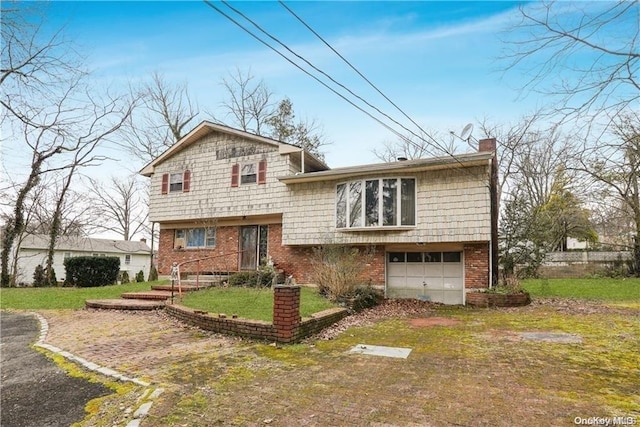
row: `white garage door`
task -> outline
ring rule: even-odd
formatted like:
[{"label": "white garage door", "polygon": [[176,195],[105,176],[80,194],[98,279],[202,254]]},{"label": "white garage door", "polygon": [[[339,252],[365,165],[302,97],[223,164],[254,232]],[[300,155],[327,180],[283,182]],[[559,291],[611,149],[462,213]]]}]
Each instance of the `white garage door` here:
[{"label": "white garage door", "polygon": [[462,252],[387,252],[387,297],[392,298],[412,298],[425,299],[446,304],[463,304],[464,288]]}]

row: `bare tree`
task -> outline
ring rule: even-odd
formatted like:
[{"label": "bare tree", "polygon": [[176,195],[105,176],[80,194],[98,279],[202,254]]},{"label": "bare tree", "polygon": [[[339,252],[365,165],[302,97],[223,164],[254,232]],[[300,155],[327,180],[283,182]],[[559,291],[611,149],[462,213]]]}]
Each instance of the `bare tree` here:
[{"label": "bare tree", "polygon": [[640,32],[640,8],[637,0],[630,1],[572,3],[560,2],[534,2],[520,7],[521,20],[509,34],[505,55],[508,62],[508,70],[525,69],[530,78],[523,90],[534,90],[550,96],[558,101],[553,111],[560,114],[563,120],[577,119],[576,124],[590,126],[595,124],[595,119],[603,119],[610,123],[620,112],[638,105],[640,98],[640,52],[638,44]]},{"label": "bare tree", "polygon": [[195,103],[191,99],[187,84],[171,84],[160,74],[156,72],[151,76],[151,81],[145,84],[139,89],[131,89],[132,97],[139,99],[138,106],[121,129],[119,145],[125,148],[138,159],[145,163],[150,162],[183,137],[198,115],[198,109]]},{"label": "bare tree", "polygon": [[507,182],[512,181],[514,175],[518,173],[520,156],[523,151],[527,151],[527,146],[535,143],[535,139],[532,135],[536,133],[536,128],[541,114],[537,112],[529,116],[524,116],[518,120],[515,124],[504,124],[492,123],[486,118],[482,120],[479,124],[480,131],[484,134],[486,138],[496,138],[497,145],[498,175],[498,199],[501,200],[504,188]]},{"label": "bare tree", "polygon": [[601,196],[612,201],[611,206],[632,226],[633,240],[630,245],[634,255],[634,273],[640,277],[640,187],[638,182],[640,177],[640,114],[636,112],[617,117],[612,141],[594,146],[585,146],[578,168],[592,179],[594,184],[599,187]]},{"label": "bare tree", "polygon": [[[31,156],[25,180],[15,186],[15,203],[11,208],[12,212],[5,224],[2,238],[0,286],[10,285],[9,255],[15,240],[25,229],[25,204],[30,192],[35,188],[46,174],[63,170],[70,180],[61,186],[68,189],[70,181],[78,167],[96,164],[102,159],[92,154],[98,144],[115,132],[129,115],[135,103],[117,96],[97,96],[95,88],[91,88],[85,79],[86,75],[74,61],[81,61],[71,45],[58,40],[56,33],[52,38],[42,37],[42,21],[32,26],[26,19],[28,11],[15,4],[15,9],[6,9],[3,19],[2,75],[0,85],[3,90],[3,123],[4,136],[25,144]],[[52,245],[55,245],[55,234],[59,228],[59,218],[65,190],[56,204],[52,227]]]},{"label": "bare tree", "polygon": [[267,121],[275,112],[276,104],[273,99],[274,95],[263,80],[256,81],[250,70],[245,72],[237,68],[227,77],[222,79],[221,84],[227,97],[222,101],[221,106],[225,115],[220,119],[216,118],[214,114],[209,113],[213,120],[220,123],[230,123],[245,131],[264,136],[267,126]]},{"label": "bare tree", "polygon": [[577,150],[572,137],[566,136],[562,133],[559,126],[553,126],[547,130],[537,127],[538,114],[523,118],[514,125],[501,125],[491,124],[486,120],[479,125],[486,136],[496,138],[498,147],[499,177],[499,196],[503,196],[513,188],[517,187],[521,197],[526,196],[533,206],[540,206],[548,202],[554,184],[561,171],[568,189],[573,188],[580,176],[572,166],[575,162]]},{"label": "bare tree", "polygon": [[2,41],[0,69],[0,86],[2,94],[0,101],[2,108],[2,124],[12,118],[34,127],[54,127],[55,123],[48,121],[41,121],[42,116],[34,113],[66,96],[67,88],[74,85],[84,73],[81,58],[70,43],[63,38],[62,29],[50,35],[45,30],[43,3],[4,1],[0,5],[2,12],[2,24],[0,30]]},{"label": "bare tree", "polygon": [[[62,177],[52,174],[40,183],[31,193],[25,208],[25,234],[50,234],[52,227],[55,210],[51,207],[56,205],[61,189]],[[68,189],[64,198],[60,211],[59,236],[86,236],[92,229],[92,220],[88,212],[90,206],[84,193]]]},{"label": "bare tree", "polygon": [[218,119],[213,113],[209,113],[213,121],[220,123],[228,123],[245,131],[301,147],[321,159],[324,157],[321,148],[329,143],[323,133],[322,126],[316,120],[302,119],[296,119],[292,101],[286,97],[278,101],[274,99],[274,95],[263,80],[256,81],[250,70],[245,73],[237,68],[227,78],[223,78],[221,83],[227,96],[221,104],[224,116]]},{"label": "bare tree", "polygon": [[448,144],[441,143],[439,147],[431,141],[442,141],[444,140],[435,130],[421,130],[414,134],[407,134],[394,140],[385,141],[381,150],[372,149],[372,151],[375,156],[382,161],[387,162],[395,161],[399,158],[414,159],[429,157],[434,157],[452,155],[456,152],[455,141],[451,138]]},{"label": "bare tree", "polygon": [[99,212],[103,222],[96,225],[100,230],[115,232],[122,236],[123,240],[130,240],[138,233],[146,230],[148,215],[148,210],[146,193],[137,180],[135,174],[126,179],[111,178],[109,183],[105,185],[94,180],[90,180],[92,198],[95,212]]}]

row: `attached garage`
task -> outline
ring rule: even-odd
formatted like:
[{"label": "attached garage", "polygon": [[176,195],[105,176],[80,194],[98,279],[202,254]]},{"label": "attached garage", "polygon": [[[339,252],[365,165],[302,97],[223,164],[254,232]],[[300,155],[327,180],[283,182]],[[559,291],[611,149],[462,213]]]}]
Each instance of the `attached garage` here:
[{"label": "attached garage", "polygon": [[386,293],[388,298],[414,298],[449,304],[464,304],[464,280],[463,255],[462,251],[449,251],[445,252],[432,251],[428,252],[386,252]]}]

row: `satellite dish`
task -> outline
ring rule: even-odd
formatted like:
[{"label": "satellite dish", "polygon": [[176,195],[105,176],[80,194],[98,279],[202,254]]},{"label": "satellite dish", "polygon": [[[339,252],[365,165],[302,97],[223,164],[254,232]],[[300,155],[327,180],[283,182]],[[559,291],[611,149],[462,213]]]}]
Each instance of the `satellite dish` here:
[{"label": "satellite dish", "polygon": [[471,136],[471,134],[473,130],[473,125],[472,123],[468,123],[463,129],[459,138],[468,142]]}]

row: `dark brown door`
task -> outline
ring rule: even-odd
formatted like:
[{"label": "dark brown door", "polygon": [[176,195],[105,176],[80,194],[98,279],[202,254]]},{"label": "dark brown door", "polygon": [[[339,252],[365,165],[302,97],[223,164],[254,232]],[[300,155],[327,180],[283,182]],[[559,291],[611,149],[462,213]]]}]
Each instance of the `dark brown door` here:
[{"label": "dark brown door", "polygon": [[257,255],[258,233],[258,226],[243,226],[240,230],[240,270],[257,270]]}]

